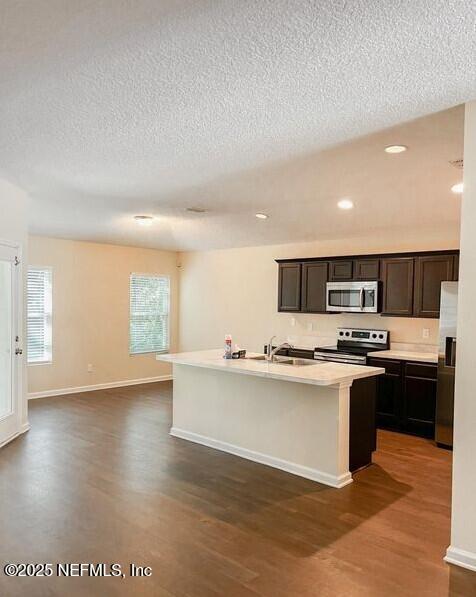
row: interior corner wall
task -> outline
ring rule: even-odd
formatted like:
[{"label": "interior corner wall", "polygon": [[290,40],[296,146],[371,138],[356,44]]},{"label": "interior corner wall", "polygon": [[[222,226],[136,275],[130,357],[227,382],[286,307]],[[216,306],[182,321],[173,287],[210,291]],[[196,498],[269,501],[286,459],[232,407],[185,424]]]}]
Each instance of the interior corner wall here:
[{"label": "interior corner wall", "polygon": [[[153,354],[129,355],[129,281],[131,273],[164,274],[170,276],[171,288],[170,344],[172,353],[178,349],[178,301],[179,289],[176,252],[31,236],[29,240],[30,248],[29,266],[48,266],[52,268],[53,290],[53,356],[51,364],[32,364],[28,366],[28,390],[31,397],[78,390],[85,387],[92,388],[142,380],[147,381],[170,376],[171,368],[169,364],[158,362]],[[87,371],[90,364],[93,371]]]},{"label": "interior corner wall", "polygon": [[465,121],[464,164],[464,188],[461,225],[460,281],[459,283],[455,399],[452,517],[451,545],[447,553],[447,561],[476,570],[476,469],[474,456],[476,452],[476,400],[475,385],[476,353],[474,349],[474,336],[476,328],[476,195],[476,101],[466,104]]},{"label": "interior corner wall", "polygon": [[[26,263],[28,251],[28,238],[27,234],[28,226],[28,206],[29,198],[25,192],[3,179],[0,179],[0,239],[21,244],[22,252],[22,258],[23,288],[26,289],[26,267],[23,265]],[[20,396],[19,431],[24,430],[28,424],[28,417],[26,395],[27,382],[26,363],[25,357],[23,357],[22,368],[23,372],[22,379],[23,383],[20,392]],[[22,330],[20,330],[20,339],[25,339],[26,327],[25,309],[22,320]]]}]

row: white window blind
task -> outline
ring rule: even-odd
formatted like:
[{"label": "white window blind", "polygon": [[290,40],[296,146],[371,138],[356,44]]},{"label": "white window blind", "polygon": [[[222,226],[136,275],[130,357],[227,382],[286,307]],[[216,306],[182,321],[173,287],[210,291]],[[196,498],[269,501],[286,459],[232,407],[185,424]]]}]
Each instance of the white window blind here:
[{"label": "white window blind", "polygon": [[169,316],[170,294],[170,282],[167,276],[156,276],[141,274],[131,274],[130,281],[130,354],[136,354],[154,352],[166,352],[169,348]]},{"label": "white window blind", "polygon": [[27,279],[27,351],[29,363],[35,363],[50,362],[52,359],[52,270],[49,268],[29,268]]}]

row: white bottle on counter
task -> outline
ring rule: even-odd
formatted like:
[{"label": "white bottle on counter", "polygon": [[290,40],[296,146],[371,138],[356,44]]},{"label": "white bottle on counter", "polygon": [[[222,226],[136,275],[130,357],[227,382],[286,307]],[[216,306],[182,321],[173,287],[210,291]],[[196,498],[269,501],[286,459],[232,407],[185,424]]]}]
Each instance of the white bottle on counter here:
[{"label": "white bottle on counter", "polygon": [[228,334],[226,335],[225,336],[225,343],[224,358],[227,359],[231,359],[232,357],[232,336]]}]

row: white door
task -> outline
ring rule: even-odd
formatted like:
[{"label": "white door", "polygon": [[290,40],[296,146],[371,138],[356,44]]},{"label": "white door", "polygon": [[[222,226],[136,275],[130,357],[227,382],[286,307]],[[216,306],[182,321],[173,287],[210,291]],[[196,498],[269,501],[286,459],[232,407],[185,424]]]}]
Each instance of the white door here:
[{"label": "white door", "polygon": [[20,346],[19,337],[21,311],[20,304],[20,279],[19,248],[12,245],[4,244],[0,239],[0,447],[17,435],[20,430],[20,402],[22,351]]}]

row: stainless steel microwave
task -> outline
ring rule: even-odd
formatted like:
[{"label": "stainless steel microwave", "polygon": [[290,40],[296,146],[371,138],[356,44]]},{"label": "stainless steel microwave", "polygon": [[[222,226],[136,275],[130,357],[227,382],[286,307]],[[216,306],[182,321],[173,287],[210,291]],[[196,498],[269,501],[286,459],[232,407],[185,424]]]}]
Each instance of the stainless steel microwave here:
[{"label": "stainless steel microwave", "polygon": [[354,282],[328,282],[326,288],[326,310],[333,312],[348,312],[375,313],[379,312],[379,281],[356,281]]}]

